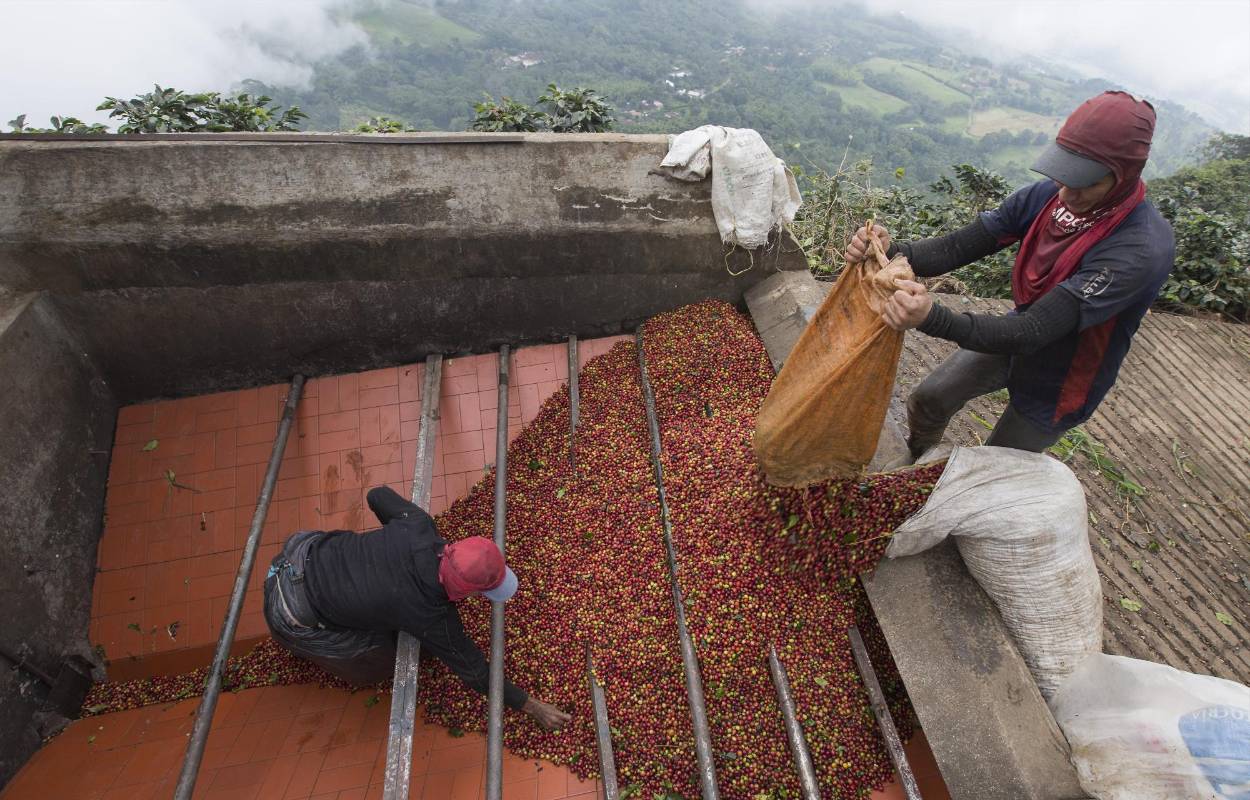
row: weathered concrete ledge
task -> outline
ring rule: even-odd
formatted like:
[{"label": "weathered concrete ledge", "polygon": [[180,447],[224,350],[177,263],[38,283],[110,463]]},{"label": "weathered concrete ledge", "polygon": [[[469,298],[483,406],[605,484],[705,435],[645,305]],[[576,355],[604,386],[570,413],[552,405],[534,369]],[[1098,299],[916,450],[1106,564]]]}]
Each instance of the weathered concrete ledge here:
[{"label": "weathered concrete ledge", "polygon": [[384,138],[317,136],[279,142],[261,135],[224,140],[193,135],[89,140],[0,140],[0,289],[47,292],[103,368],[122,402],[285,379],[296,368],[316,374],[415,360],[430,352],[482,351],[506,340],[514,344],[615,332],[655,313],[712,296],[740,303],[743,290],[775,271],[805,269],[803,254],[788,236],[761,252],[727,252],[719,240],[710,204],[710,182],[685,183],[654,172],[667,148],[666,136],[532,134],[471,137],[468,142],[417,134],[398,144]]},{"label": "weathered concrete ledge", "polygon": [[[1069,760],[1066,743],[991,600],[969,574],[952,543],[918,555],[882,562],[863,583],[951,796],[957,800],[1072,800],[1085,797]],[[774,275],[747,292],[746,301],[774,364],[779,369],[829,288],[805,272]],[[888,416],[871,470],[898,465],[907,450],[898,421]]]},{"label": "weathered concrete ledge", "polygon": [[[54,677],[67,655],[89,656],[88,627],[110,445],[116,408],[111,393],[82,349],[58,319],[48,302],[35,294],[13,295],[0,292],[0,373],[6,384],[0,395],[0,565],[0,608],[5,612],[0,631],[0,649]],[[49,690],[27,671],[11,669],[12,665],[0,659],[0,787],[39,745],[46,730],[40,717]]]}]

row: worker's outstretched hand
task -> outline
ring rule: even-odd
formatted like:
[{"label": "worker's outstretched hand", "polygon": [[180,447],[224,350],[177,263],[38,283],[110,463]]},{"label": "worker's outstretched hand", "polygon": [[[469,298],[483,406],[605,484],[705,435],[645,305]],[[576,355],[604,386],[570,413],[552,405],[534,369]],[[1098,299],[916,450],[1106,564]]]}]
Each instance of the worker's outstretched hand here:
[{"label": "worker's outstretched hand", "polygon": [[925,321],[933,305],[933,300],[922,283],[897,278],[894,285],[898,288],[889,299],[882,314],[882,319],[888,326],[897,331],[904,331],[918,327]]},{"label": "worker's outstretched hand", "polygon": [[[869,251],[869,237],[866,227],[861,226],[849,243],[845,252],[845,258],[848,263],[857,263],[865,260]],[[888,251],[891,241],[890,235],[884,226],[873,224],[873,233],[879,242],[883,251]]]},{"label": "worker's outstretched hand", "polygon": [[552,705],[543,702],[532,697],[528,697],[523,711],[532,717],[538,725],[546,731],[551,732],[558,730],[568,723],[572,719],[569,714]]}]

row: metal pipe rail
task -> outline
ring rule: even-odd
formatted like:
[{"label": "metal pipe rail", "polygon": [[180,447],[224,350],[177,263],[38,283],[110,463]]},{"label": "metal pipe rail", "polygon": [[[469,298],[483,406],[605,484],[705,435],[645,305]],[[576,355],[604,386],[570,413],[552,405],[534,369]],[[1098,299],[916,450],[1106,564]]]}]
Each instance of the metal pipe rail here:
[{"label": "metal pipe rail", "polygon": [[259,547],[263,526],[273,495],[281,463],[295,415],[305,384],[304,375],[296,374],[291,382],[246,542],[241,556],[234,586],[203,693],[189,738],[179,778],[174,793],[175,800],[191,800],[219,696],[223,685],[225,669],[243,605],[248,584]]},{"label": "metal pipe rail", "polygon": [[[486,800],[501,800],[502,793],[504,653],[504,602],[491,601],[491,633],[489,674]],[[505,539],[507,504],[506,492],[507,478],[509,351],[506,344],[500,347],[498,371],[498,394],[495,471],[494,541],[506,560]]]},{"label": "metal pipe rail", "polygon": [[672,537],[672,527],[664,487],[661,457],[661,443],[654,397],[648,378],[641,328],[636,335],[636,345],[643,393],[651,439],[651,455],[663,529],[663,539],[666,551],[688,699],[690,708],[699,781],[704,800],[718,800],[719,796],[700,669],[696,652],[687,627],[682,594],[678,579],[678,567]]},{"label": "metal pipe rail", "polygon": [[604,689],[597,677],[591,647],[586,645],[588,683],[591,696],[596,738],[604,796],[602,800],[619,800],[620,796],[609,720]]},{"label": "metal pipe rail", "polygon": [[[383,800],[408,800],[411,771],[420,651],[420,641],[407,632],[399,631],[389,726]],[[439,411],[442,364],[441,354],[427,356],[422,387],[422,407],[413,478],[412,502],[428,509]]]},{"label": "metal pipe rail", "polygon": [[569,380],[570,406],[570,431],[569,450],[570,464],[574,464],[576,460],[576,444],[575,440],[576,432],[579,422],[579,405],[580,399],[579,376],[578,340],[576,335],[570,335],[567,348]]},{"label": "metal pipe rail", "polygon": [[884,695],[860,633],[855,625],[850,625],[847,630],[854,658],[867,689],[872,710],[876,718],[889,755],[899,779],[907,800],[922,800],[918,785],[906,757],[902,743],[895,727]]},{"label": "metal pipe rail", "polygon": [[770,644],[769,659],[769,668],[782,712],[791,751],[804,800],[820,800],[819,786],[810,754],[797,714],[785,668],[778,657],[775,648]]},{"label": "metal pipe rail", "polygon": [[[618,800],[620,796],[609,720],[604,689],[597,677],[591,646],[587,644],[586,651],[588,688],[591,696],[597,748],[604,794],[603,800]],[[579,388],[579,377],[578,340],[574,334],[568,338],[568,356],[570,407],[570,464],[575,466],[576,456],[575,436],[579,420],[580,395]]]}]

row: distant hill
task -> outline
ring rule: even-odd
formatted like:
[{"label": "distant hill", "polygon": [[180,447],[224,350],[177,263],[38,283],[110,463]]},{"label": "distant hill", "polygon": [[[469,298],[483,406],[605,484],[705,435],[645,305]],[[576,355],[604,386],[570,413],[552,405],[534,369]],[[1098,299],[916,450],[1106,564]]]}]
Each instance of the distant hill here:
[{"label": "distant hill", "polygon": [[[1026,167],[1069,112],[1084,99],[1114,85],[1102,80],[1075,80],[1054,67],[1037,63],[998,64],[962,51],[952,43],[902,17],[875,17],[856,7],[768,11],[731,0],[391,0],[355,17],[373,43],[317,65],[312,89],[303,92],[269,85],[263,89],[283,103],[295,103],[311,115],[306,129],[345,129],[378,114],[396,117],[423,129],[465,130],[484,92],[532,102],[549,82],[592,87],[608,95],[617,108],[618,129],[631,132],[676,132],[707,123],[756,128],[786,160],[829,169],[848,159],[870,158],[889,170],[903,166],[907,182],[931,181],[954,163],[969,162],[998,170],[1018,185],[1034,178]],[[1193,161],[1196,149],[1215,131],[1198,117],[1171,102],[1154,101],[1160,118],[1149,177],[1168,174]]]}]

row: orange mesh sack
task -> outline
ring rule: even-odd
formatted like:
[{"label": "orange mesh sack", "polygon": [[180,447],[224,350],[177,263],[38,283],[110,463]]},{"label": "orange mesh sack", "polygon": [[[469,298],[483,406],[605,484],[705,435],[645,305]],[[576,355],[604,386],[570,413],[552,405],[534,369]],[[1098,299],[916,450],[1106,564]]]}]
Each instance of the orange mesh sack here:
[{"label": "orange mesh sack", "polygon": [[778,486],[803,486],[823,480],[856,475],[872,459],[889,402],[904,335],[889,328],[879,317],[899,278],[915,279],[905,256],[888,260],[874,236],[868,260],[847,266],[799,339],[774,382],[758,414],[753,449],[767,481]]}]

